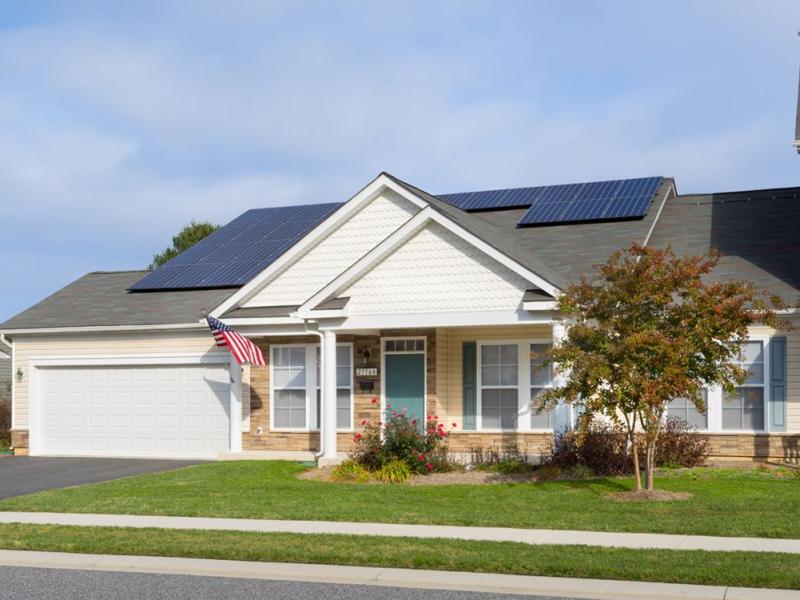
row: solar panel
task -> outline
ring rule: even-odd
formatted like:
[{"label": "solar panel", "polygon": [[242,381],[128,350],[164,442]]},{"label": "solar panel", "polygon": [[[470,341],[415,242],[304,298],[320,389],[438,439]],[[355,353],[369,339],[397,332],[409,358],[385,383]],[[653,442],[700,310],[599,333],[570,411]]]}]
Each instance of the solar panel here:
[{"label": "solar panel", "polygon": [[243,285],[272,263],[338,208],[340,203],[323,204],[257,209],[247,211],[222,228],[172,259],[133,285],[130,289],[138,291],[151,290],[232,287]]},{"label": "solar panel", "polygon": [[541,189],[541,193],[537,194],[528,210],[519,222],[520,226],[633,218],[645,216],[652,200],[662,181],[660,176],[643,178],[551,186]]}]

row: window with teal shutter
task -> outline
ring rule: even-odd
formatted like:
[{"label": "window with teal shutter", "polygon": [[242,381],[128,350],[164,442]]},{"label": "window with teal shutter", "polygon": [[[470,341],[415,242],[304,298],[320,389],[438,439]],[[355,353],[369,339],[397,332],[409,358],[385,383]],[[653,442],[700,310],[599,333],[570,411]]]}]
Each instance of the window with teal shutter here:
[{"label": "window with teal shutter", "polygon": [[770,413],[770,431],[786,431],[786,337],[773,337],[770,342]]},{"label": "window with teal shutter", "polygon": [[477,350],[477,346],[476,342],[464,342],[462,348],[462,372],[463,430],[475,430],[476,426],[477,402],[476,398],[477,390],[477,363],[476,358]]}]

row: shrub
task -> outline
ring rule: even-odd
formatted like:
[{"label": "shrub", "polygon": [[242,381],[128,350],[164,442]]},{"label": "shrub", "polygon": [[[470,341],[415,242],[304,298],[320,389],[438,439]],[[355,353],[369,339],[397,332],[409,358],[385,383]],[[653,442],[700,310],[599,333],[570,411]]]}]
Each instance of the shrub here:
[{"label": "shrub", "polygon": [[500,448],[491,446],[487,448],[473,447],[470,451],[471,457],[470,462],[476,470],[494,472],[506,474],[522,474],[531,472],[534,468],[528,461],[525,453],[518,450],[517,446],[511,446]]},{"label": "shrub", "polygon": [[[689,467],[696,467],[704,464],[710,453],[710,448],[707,436],[702,435],[680,418],[669,416],[659,435],[655,455],[655,465],[662,467],[672,466]],[[642,440],[639,444],[639,456],[644,456],[644,443]]]},{"label": "shrub", "polygon": [[357,463],[351,460],[347,460],[335,467],[331,474],[331,479],[340,482],[363,483],[368,482],[371,478],[370,474],[363,465]]},{"label": "shrub", "polygon": [[549,481],[557,479],[561,476],[562,470],[559,466],[553,465],[546,465],[539,468],[536,472],[536,476],[538,480],[543,481]]},{"label": "shrub", "polygon": [[592,421],[584,431],[568,431],[556,434],[546,444],[542,451],[542,463],[566,469],[580,465],[587,467],[593,474],[604,475],[619,475],[628,473],[633,469],[627,448],[626,432],[619,426],[599,421]]},{"label": "shrub", "polygon": [[567,468],[564,474],[566,479],[579,480],[583,480],[590,479],[594,476],[594,472],[587,466],[582,464],[572,465],[572,467]]},{"label": "shrub", "polygon": [[10,445],[11,413],[11,395],[10,391],[11,387],[10,383],[0,384],[0,446],[6,446]]},{"label": "shrub", "polygon": [[412,473],[407,463],[399,459],[394,459],[381,467],[377,474],[379,479],[386,483],[402,483],[407,481],[410,477]]},{"label": "shrub", "polygon": [[378,471],[383,467],[396,460],[403,461],[412,473],[424,473],[446,471],[450,469],[447,451],[447,438],[449,432],[436,416],[429,416],[422,428],[415,418],[409,419],[404,411],[394,411],[387,405],[388,414],[385,422],[362,421],[363,431],[355,435],[353,447],[350,453],[350,459],[371,471]]}]

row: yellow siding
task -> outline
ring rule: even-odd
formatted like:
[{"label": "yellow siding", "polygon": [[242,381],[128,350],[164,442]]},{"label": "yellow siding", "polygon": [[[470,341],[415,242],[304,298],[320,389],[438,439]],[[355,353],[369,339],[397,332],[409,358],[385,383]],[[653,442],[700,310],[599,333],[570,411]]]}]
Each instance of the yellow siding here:
[{"label": "yellow siding", "polygon": [[14,337],[15,367],[23,370],[23,377],[21,381],[15,381],[14,390],[14,429],[28,429],[29,401],[30,361],[35,358],[59,356],[118,356],[172,354],[198,354],[217,350],[213,343],[213,338],[204,330],[197,331],[87,334],[18,336]]},{"label": "yellow siding", "polygon": [[459,428],[463,425],[462,402],[462,343],[468,341],[511,340],[520,339],[551,339],[551,327],[546,325],[492,327],[440,328],[436,330],[437,342],[436,366],[437,372],[437,407],[440,413],[445,413],[448,421],[455,421]]}]

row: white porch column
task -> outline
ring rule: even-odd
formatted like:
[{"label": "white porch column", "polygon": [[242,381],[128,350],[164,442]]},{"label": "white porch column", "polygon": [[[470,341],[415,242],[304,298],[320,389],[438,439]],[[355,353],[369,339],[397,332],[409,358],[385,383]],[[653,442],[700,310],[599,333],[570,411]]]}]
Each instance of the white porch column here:
[{"label": "white porch column", "polygon": [[[560,400],[554,412],[554,429],[557,433],[566,431],[572,427],[573,421],[572,417],[573,413],[573,406]],[[553,346],[559,346],[566,336],[566,325],[562,322],[554,322],[552,328]],[[557,374],[554,377],[553,385],[557,387],[563,384],[565,379],[563,375]]]},{"label": "white porch column", "polygon": [[229,422],[230,439],[229,452],[242,452],[242,432],[241,428],[242,410],[242,368],[231,355],[229,371],[230,373],[230,401]]},{"label": "white porch column", "polygon": [[336,408],[337,390],[336,373],[337,369],[336,354],[336,332],[331,330],[324,330],[321,351],[321,422],[321,440],[323,452],[319,460],[319,466],[324,466],[332,464],[338,464],[337,443],[337,412]]}]

